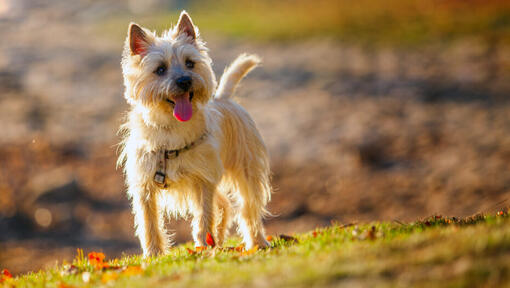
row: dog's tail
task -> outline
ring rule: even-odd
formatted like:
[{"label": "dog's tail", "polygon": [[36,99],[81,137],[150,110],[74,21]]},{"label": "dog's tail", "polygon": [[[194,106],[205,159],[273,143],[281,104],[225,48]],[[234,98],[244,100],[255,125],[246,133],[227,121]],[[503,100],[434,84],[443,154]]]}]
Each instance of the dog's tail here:
[{"label": "dog's tail", "polygon": [[220,80],[216,93],[215,98],[218,99],[225,99],[230,97],[234,92],[237,86],[242,79],[253,69],[261,62],[259,57],[255,55],[245,54],[241,54],[230,66],[226,68]]}]

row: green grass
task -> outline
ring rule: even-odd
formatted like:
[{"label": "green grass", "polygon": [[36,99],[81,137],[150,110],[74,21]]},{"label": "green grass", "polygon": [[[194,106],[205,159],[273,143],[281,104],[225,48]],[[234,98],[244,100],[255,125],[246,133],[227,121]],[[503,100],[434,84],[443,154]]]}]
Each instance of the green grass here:
[{"label": "green grass", "polygon": [[[60,266],[51,270],[22,275],[4,282],[7,287],[12,284],[18,287],[86,287],[102,286],[125,287],[285,287],[325,287],[343,284],[362,284],[366,286],[445,286],[449,287],[466,286],[501,286],[510,285],[510,220],[507,214],[497,216],[478,216],[460,220],[451,218],[435,217],[409,224],[389,223],[375,223],[359,225],[335,225],[308,233],[295,235],[296,242],[276,237],[272,240],[272,248],[243,255],[239,252],[216,249],[209,249],[197,254],[190,254],[187,250],[192,244],[177,246],[166,256],[144,259],[137,255],[109,261],[109,265],[118,268],[95,270],[84,255],[80,255],[74,260],[72,268],[69,264]],[[130,274],[122,271],[130,265],[136,273]],[[228,246],[238,245],[238,240],[230,239]],[[82,279],[90,276],[87,283]]]},{"label": "green grass", "polygon": [[[469,37],[505,41],[510,40],[510,2],[505,0],[432,0],[428,1],[416,0],[397,0],[383,1],[361,0],[356,1],[346,0],[322,0],[312,1],[302,0],[288,1],[284,0],[274,1],[218,0],[220,1],[192,1],[185,7],[190,13],[195,22],[205,34],[217,34],[229,37],[272,42],[286,42],[321,37],[326,37],[342,41],[370,45],[384,45],[415,46],[430,42],[448,41]],[[177,20],[179,11],[175,6],[174,9],[162,9],[149,15],[135,17],[124,15],[115,15],[97,24],[101,31],[124,37],[129,21],[136,21],[150,28],[160,31],[166,29]]]}]

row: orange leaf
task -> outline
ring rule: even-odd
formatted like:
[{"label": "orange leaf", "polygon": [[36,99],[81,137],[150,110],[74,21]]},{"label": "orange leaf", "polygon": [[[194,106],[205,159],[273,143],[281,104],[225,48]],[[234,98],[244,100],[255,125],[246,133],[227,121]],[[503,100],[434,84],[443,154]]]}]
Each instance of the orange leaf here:
[{"label": "orange leaf", "polygon": [[196,248],[196,252],[199,253],[208,249],[207,248],[206,246],[197,246]]},{"label": "orange leaf", "polygon": [[143,273],[143,269],[139,266],[128,266],[122,273],[123,275],[130,276],[137,275]]},{"label": "orange leaf", "polygon": [[244,244],[242,244],[234,248],[235,251],[240,252],[244,251]]},{"label": "orange leaf", "polygon": [[12,278],[12,274],[6,269],[3,269],[2,272],[2,277],[7,279],[8,278]]},{"label": "orange leaf", "polygon": [[211,234],[209,233],[207,233],[206,236],[206,241],[207,245],[208,245],[214,248],[216,245],[214,240]]},{"label": "orange leaf", "polygon": [[104,262],[105,256],[103,253],[99,252],[90,252],[88,255],[89,262],[96,270],[100,270],[104,268],[108,268],[109,266],[110,265]]},{"label": "orange leaf", "polygon": [[273,238],[271,235],[268,235],[266,238],[267,241],[270,242],[274,239]]},{"label": "orange leaf", "polygon": [[189,254],[192,255],[196,254],[197,252],[196,251],[189,248],[186,248]]},{"label": "orange leaf", "polygon": [[117,279],[119,275],[117,273],[109,272],[103,274],[101,280],[104,283],[106,283]]},{"label": "orange leaf", "polygon": [[103,261],[105,257],[105,255],[103,253],[99,252],[90,252],[88,255],[89,260],[98,261]]},{"label": "orange leaf", "polygon": [[61,282],[58,286],[58,288],[73,288],[74,286],[66,284],[66,283]]},{"label": "orange leaf", "polygon": [[8,279],[11,279],[12,278],[12,274],[6,269],[3,269],[0,275],[0,283]]},{"label": "orange leaf", "polygon": [[258,245],[255,245],[254,247],[249,250],[245,251],[242,251],[240,254],[240,256],[248,256],[254,254],[258,249]]}]

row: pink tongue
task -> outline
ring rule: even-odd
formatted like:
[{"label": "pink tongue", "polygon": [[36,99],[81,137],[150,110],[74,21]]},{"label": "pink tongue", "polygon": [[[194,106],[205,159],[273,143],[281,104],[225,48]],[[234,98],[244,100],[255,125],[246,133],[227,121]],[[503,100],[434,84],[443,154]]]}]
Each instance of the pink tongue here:
[{"label": "pink tongue", "polygon": [[174,98],[175,104],[175,106],[173,112],[174,117],[178,120],[182,122],[188,121],[192,116],[192,105],[190,101],[189,100],[189,92]]}]

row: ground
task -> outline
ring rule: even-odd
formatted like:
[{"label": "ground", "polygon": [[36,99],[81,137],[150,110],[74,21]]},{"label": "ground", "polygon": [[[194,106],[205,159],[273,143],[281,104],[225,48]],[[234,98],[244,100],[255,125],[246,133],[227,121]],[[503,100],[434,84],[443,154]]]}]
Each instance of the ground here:
[{"label": "ground", "polygon": [[337,287],[343,285],[366,287],[462,287],[469,286],[502,287],[510,284],[510,220],[504,211],[495,216],[478,215],[463,219],[448,218],[437,216],[408,224],[392,222],[361,224],[335,225],[316,229],[305,234],[271,236],[271,249],[244,251],[236,239],[231,239],[225,248],[211,247],[195,248],[189,243],[172,248],[169,255],[145,259],[138,256],[130,256],[109,260],[103,259],[104,255],[96,252],[84,254],[82,250],[72,263],[61,265],[51,269],[3,280],[6,287],[13,285],[23,287],[93,287],[106,285],[110,287],[277,287]]},{"label": "ground", "polygon": [[[435,214],[463,217],[480,212],[494,212],[507,205],[510,197],[510,57],[510,1],[442,1],[394,0],[393,5],[375,4],[370,1],[313,1],[280,1],[212,1],[209,7],[178,6],[187,1],[0,0],[0,196],[0,266],[16,274],[54,266],[55,261],[72,260],[77,248],[102,251],[112,258],[141,252],[133,231],[133,222],[121,172],[115,169],[117,136],[116,132],[128,107],[123,97],[120,56],[129,21],[133,21],[158,31],[171,26],[182,7],[188,10],[209,47],[215,73],[219,77],[226,65],[242,52],[258,53],[264,62],[243,81],[236,97],[255,120],[270,150],[274,192],[269,209],[275,216],[264,221],[270,235],[302,233],[337,222],[342,223],[381,221],[412,221]],[[175,232],[177,243],[184,243],[191,238],[187,222],[171,220],[167,225]],[[155,6],[143,13],[136,10],[150,2]]]}]

